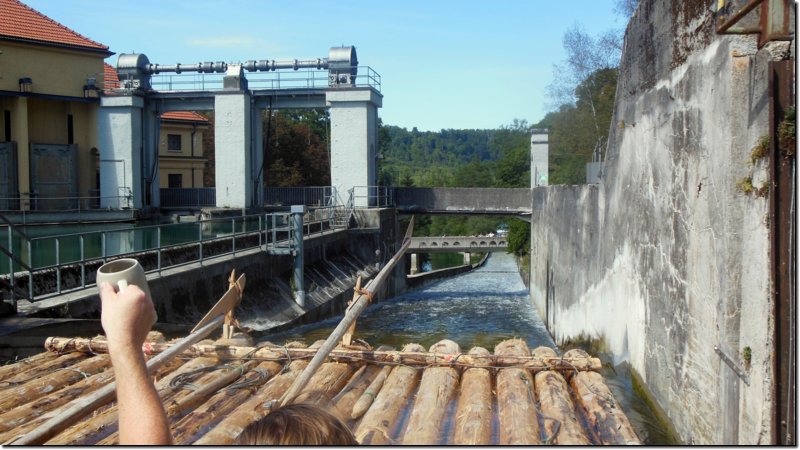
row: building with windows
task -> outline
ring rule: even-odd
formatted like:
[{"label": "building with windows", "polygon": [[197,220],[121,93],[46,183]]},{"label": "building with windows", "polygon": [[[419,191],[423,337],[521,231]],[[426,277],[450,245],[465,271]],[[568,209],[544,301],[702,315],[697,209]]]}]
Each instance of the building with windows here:
[{"label": "building with windows", "polygon": [[159,155],[159,175],[161,188],[198,188],[203,187],[204,173],[206,161],[203,151],[203,134],[208,128],[209,122],[207,118],[197,113],[188,111],[171,111],[162,114],[160,124]]},{"label": "building with windows", "polygon": [[96,195],[99,187],[96,167],[98,163],[98,126],[99,95],[104,77],[104,59],[112,55],[107,46],[86,37],[45,16],[17,0],[0,0],[0,209],[70,209]]}]

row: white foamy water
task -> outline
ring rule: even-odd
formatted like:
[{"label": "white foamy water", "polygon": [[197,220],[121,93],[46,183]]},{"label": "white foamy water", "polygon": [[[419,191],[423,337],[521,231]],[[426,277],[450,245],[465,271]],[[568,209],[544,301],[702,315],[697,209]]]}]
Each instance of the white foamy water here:
[{"label": "white foamy water", "polygon": [[[531,349],[541,345],[556,347],[531,302],[526,288],[519,275],[513,256],[502,253],[493,253],[484,266],[471,272],[436,282],[417,290],[390,299],[382,300],[367,308],[358,319],[355,337],[366,341],[375,347],[382,345],[390,345],[398,349],[407,343],[414,342],[428,347],[442,339],[456,340],[464,352],[474,346],[482,346],[492,351],[495,345],[505,339],[517,337],[525,340]],[[288,340],[301,340],[309,344],[318,339],[325,339],[340,321],[342,317],[338,316],[318,323],[301,326],[289,331],[259,337],[280,345]]]}]

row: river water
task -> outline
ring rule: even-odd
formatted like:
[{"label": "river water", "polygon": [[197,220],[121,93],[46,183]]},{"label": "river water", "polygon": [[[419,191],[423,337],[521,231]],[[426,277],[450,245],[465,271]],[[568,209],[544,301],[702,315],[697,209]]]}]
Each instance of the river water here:
[{"label": "river water", "polygon": [[[388,345],[399,348],[408,343],[418,343],[427,348],[443,339],[450,339],[458,343],[464,352],[477,345],[492,351],[497,343],[515,337],[524,339],[531,350],[539,346],[556,347],[530,300],[526,287],[522,281],[513,256],[494,252],[484,266],[465,274],[435,282],[424,287],[369,306],[358,319],[355,337],[364,340],[374,347]],[[625,363],[614,367],[606,355],[599,355],[604,362],[603,377],[630,419],[639,436],[646,444],[675,444],[675,440],[659,421],[644,399],[634,392],[630,371]],[[268,340],[278,345],[296,339],[310,345],[314,341],[327,338],[342,318],[338,317],[273,334],[265,333],[255,337],[257,341]]]}]

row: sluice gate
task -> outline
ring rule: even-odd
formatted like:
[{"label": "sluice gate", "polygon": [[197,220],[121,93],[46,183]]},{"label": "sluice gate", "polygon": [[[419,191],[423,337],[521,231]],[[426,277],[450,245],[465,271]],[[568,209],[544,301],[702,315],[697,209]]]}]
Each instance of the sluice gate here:
[{"label": "sluice gate", "polygon": [[[347,423],[362,444],[453,444],[457,445],[528,444],[639,444],[639,439],[599,372],[601,361],[580,350],[570,350],[559,356],[552,348],[539,347],[531,351],[523,340],[513,339],[500,342],[491,352],[478,346],[463,353],[455,342],[444,339],[427,350],[417,344],[406,344],[400,351],[382,346],[374,349],[362,341],[334,348],[294,402],[321,403]],[[156,386],[166,409],[176,444],[230,444],[246,425],[266,415],[270,404],[279,399],[308,365],[322,341],[309,346],[294,341],[281,346],[266,342],[253,346],[237,346],[234,340],[205,340],[190,347],[155,372]],[[104,337],[91,338],[49,338],[46,351],[10,365],[0,367],[0,442],[10,444],[41,427],[45,422],[114,380]],[[51,431],[45,444],[118,444],[116,404],[112,401],[69,423],[67,428]],[[154,334],[142,348],[148,358],[167,350],[172,344]]]}]

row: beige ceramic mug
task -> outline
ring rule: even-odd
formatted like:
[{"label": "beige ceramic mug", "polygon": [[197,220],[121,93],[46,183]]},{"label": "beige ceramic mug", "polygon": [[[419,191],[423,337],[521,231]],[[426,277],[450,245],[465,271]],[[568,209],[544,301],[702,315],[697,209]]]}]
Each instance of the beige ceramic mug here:
[{"label": "beige ceramic mug", "polygon": [[135,259],[129,258],[122,258],[105,263],[97,270],[96,281],[98,287],[104,282],[118,286],[120,292],[124,291],[129,284],[135,285],[141,289],[152,302],[152,298],[143,268],[139,262]]}]

